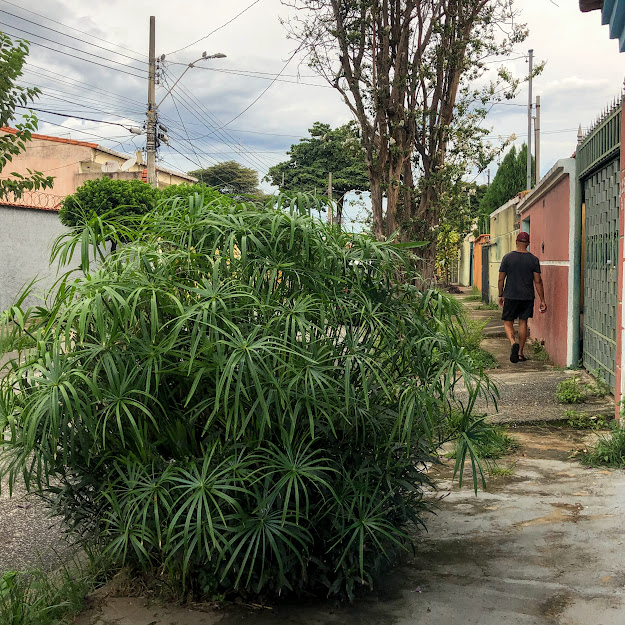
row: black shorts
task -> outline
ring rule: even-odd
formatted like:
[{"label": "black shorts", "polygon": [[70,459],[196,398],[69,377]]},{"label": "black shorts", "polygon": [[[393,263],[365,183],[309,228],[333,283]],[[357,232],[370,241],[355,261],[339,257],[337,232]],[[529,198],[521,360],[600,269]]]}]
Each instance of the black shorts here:
[{"label": "black shorts", "polygon": [[518,318],[522,320],[527,320],[533,317],[534,300],[517,300],[505,298],[502,313],[502,320],[507,321],[513,321]]}]

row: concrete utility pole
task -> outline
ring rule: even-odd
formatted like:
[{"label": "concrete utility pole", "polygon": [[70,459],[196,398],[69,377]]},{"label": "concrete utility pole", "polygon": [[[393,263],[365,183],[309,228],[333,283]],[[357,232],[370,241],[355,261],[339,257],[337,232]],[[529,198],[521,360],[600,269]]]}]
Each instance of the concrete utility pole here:
[{"label": "concrete utility pole", "polygon": [[533,60],[533,49],[529,49],[529,59],[528,102],[528,123],[527,146],[527,170],[526,189],[529,190],[532,188],[532,174],[531,170],[532,158],[532,86]]},{"label": "concrete utility pole", "polygon": [[149,45],[148,97],[147,124],[146,151],[147,155],[147,183],[153,187],[157,187],[156,168],[156,139],[157,125],[156,114],[155,91],[155,69],[156,65],[155,50],[155,16],[150,16]]},{"label": "concrete utility pole", "polygon": [[535,185],[537,186],[540,179],[540,96],[536,95],[536,103],[535,126],[534,128],[535,132]]}]

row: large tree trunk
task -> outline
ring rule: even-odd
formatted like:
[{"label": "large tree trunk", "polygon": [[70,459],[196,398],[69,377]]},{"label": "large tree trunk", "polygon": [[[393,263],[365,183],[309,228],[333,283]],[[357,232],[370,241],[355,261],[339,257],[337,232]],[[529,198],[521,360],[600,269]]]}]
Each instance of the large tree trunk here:
[{"label": "large tree trunk", "polygon": [[379,240],[384,240],[384,222],[382,206],[382,192],[381,181],[379,177],[370,174],[370,187],[374,232],[374,236]]}]

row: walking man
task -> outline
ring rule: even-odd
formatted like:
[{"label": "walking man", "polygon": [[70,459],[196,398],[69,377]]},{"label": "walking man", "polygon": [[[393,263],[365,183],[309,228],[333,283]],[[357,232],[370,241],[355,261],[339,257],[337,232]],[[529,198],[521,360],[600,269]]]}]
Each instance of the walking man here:
[{"label": "walking man", "polygon": [[[521,231],[516,238],[516,250],[504,255],[500,266],[498,283],[499,305],[503,307],[502,317],[506,334],[511,344],[510,361],[514,363],[527,360],[523,352],[528,332],[528,319],[533,316],[534,302],[536,292],[540,300],[539,312],[544,313],[547,309],[544,297],[544,289],[541,274],[539,259],[527,250],[529,243],[529,234]],[[515,335],[514,321],[519,318],[519,337],[517,343]]]}]

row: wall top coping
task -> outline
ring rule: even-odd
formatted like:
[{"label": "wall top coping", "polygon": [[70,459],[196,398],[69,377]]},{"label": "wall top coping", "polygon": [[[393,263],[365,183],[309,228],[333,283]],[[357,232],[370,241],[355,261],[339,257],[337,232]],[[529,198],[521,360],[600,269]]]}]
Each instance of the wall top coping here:
[{"label": "wall top coping", "polygon": [[559,182],[565,177],[570,176],[572,180],[575,176],[575,158],[567,158],[558,160],[541,180],[538,186],[531,190],[523,199],[517,208],[519,215],[526,211],[538,201]]}]

